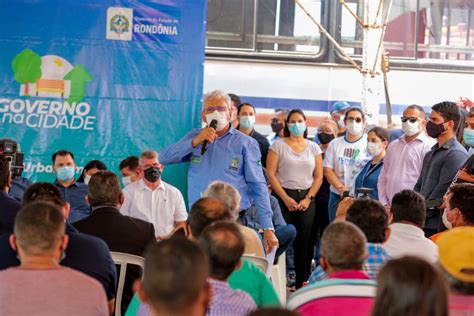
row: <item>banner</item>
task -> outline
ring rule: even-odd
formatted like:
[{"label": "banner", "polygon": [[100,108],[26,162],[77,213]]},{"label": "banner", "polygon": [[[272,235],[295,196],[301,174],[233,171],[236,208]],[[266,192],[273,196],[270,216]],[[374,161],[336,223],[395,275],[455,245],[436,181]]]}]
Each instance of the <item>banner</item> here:
[{"label": "banner", "polygon": [[[119,1],[105,0],[48,0],[22,1],[0,0],[0,136],[17,140],[25,154],[25,171],[22,175],[33,181],[53,181],[55,177],[52,168],[51,155],[60,148],[74,152],[76,164],[81,167],[94,158],[103,161],[111,171],[119,173],[118,163],[128,155],[138,155],[144,149],[158,150],[182,137],[189,130],[200,125],[200,116],[204,57],[206,0]],[[186,192],[186,165],[165,167],[164,178]],[[77,177],[82,169],[78,167]]]}]

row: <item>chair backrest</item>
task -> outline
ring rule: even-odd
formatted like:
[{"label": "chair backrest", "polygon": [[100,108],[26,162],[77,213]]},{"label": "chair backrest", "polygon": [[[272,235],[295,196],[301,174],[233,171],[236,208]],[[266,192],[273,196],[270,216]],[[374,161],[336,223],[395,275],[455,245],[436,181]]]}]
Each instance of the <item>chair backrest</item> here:
[{"label": "chair backrest", "polygon": [[112,258],[116,265],[120,265],[120,271],[118,283],[116,299],[115,304],[115,315],[118,316],[122,315],[121,310],[121,304],[124,286],[126,273],[127,269],[127,265],[133,265],[140,266],[143,272],[145,262],[145,258],[138,256],[124,253],[116,252],[110,252]]},{"label": "chair backrest", "polygon": [[303,315],[309,315],[317,312],[324,314],[327,309],[335,311],[334,307],[344,309],[345,305],[353,307],[353,315],[358,315],[357,309],[364,311],[361,313],[369,312],[376,294],[376,284],[374,280],[352,280],[331,279],[322,281],[301,289],[296,292],[288,299],[287,308],[291,310],[296,310]]},{"label": "chair backrest", "polygon": [[268,262],[265,258],[249,255],[244,255],[246,254],[242,255],[242,259],[247,259],[247,260],[252,262],[253,263],[258,267],[259,267],[266,275],[268,266]]}]

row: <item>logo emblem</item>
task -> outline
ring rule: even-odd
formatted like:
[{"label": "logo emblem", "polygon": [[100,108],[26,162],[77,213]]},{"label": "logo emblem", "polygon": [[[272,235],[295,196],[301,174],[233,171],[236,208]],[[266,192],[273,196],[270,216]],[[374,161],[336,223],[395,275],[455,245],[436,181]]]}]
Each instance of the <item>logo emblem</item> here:
[{"label": "logo emblem", "polygon": [[107,10],[106,38],[106,39],[115,40],[131,41],[133,33],[132,31],[133,27],[133,9],[129,8],[113,7],[109,7]]},{"label": "logo emblem", "polygon": [[129,31],[130,23],[128,19],[125,15],[121,15],[119,14],[114,16],[113,16],[110,22],[110,30],[118,34],[122,34]]},{"label": "logo emblem", "polygon": [[230,169],[234,170],[238,170],[239,162],[240,161],[236,158],[234,158],[233,160],[232,158],[230,165]]}]

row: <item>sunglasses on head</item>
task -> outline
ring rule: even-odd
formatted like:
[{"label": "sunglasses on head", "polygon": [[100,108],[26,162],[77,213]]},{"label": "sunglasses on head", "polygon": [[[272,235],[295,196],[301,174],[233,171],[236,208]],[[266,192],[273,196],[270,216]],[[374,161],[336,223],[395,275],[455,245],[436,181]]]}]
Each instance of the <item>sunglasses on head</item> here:
[{"label": "sunglasses on head", "polygon": [[351,117],[347,118],[348,123],[349,122],[353,122],[355,121],[356,123],[360,123],[362,122],[362,118],[356,117],[358,118],[354,118]]},{"label": "sunglasses on head", "polygon": [[418,121],[418,118],[414,117],[401,117],[401,121],[404,123],[408,121],[410,121],[410,123],[414,123]]}]

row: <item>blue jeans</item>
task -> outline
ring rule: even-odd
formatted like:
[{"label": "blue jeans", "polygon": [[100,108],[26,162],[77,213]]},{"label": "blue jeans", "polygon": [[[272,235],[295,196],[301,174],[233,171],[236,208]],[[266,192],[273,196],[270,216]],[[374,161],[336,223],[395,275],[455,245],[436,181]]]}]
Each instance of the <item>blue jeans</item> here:
[{"label": "blue jeans", "polygon": [[329,223],[330,223],[335,219],[336,215],[337,208],[341,198],[339,194],[333,193],[331,190],[329,197],[328,205],[328,209]]},{"label": "blue jeans", "polygon": [[275,229],[275,234],[279,242],[279,246],[276,253],[275,259],[276,259],[284,252],[290,247],[293,241],[296,237],[297,232],[295,227],[291,224],[280,226],[279,227]]}]

